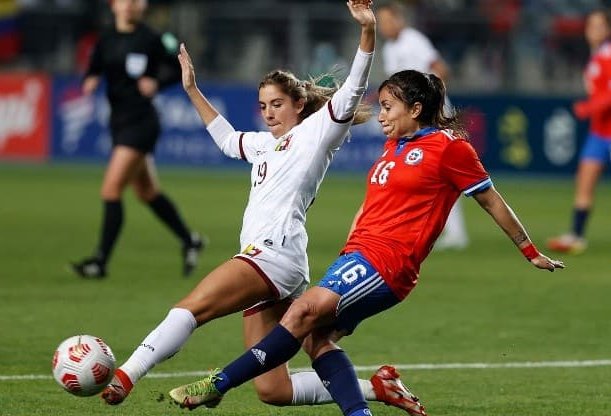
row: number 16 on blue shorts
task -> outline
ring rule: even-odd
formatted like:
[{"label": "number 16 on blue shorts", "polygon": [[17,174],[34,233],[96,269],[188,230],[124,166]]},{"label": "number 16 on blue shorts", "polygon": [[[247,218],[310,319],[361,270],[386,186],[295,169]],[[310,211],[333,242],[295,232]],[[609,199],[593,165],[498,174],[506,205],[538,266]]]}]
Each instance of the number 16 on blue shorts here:
[{"label": "number 16 on blue shorts", "polygon": [[337,307],[335,328],[339,330],[345,330],[351,333],[361,321],[399,303],[399,301],[375,268],[358,252],[352,252],[340,256],[327,270],[325,275],[317,285],[333,291],[341,297]]}]

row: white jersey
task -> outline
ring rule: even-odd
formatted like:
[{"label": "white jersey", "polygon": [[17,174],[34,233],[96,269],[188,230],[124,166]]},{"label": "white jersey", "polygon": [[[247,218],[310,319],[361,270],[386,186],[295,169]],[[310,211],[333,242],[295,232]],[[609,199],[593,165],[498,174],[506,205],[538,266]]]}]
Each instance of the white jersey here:
[{"label": "white jersey", "polygon": [[383,47],[383,61],[385,73],[389,76],[397,72],[404,70],[415,70],[426,73],[430,72],[431,66],[440,56],[438,52],[427,37],[416,29],[410,28],[404,28],[396,39],[386,41]]},{"label": "white jersey", "polygon": [[219,147],[227,156],[242,159],[252,164],[250,195],[244,215],[240,239],[241,251],[247,250],[251,244],[276,249],[286,247],[303,258],[295,267],[304,267],[307,275],[307,236],[305,228],[306,210],[313,203],[320,185],[334,154],[343,143],[348,135],[354,113],[367,87],[367,80],[373,56],[359,50],[356,55],[349,76],[329,102],[281,137],[275,139],[270,132],[238,132],[220,115],[208,125],[208,130]]}]

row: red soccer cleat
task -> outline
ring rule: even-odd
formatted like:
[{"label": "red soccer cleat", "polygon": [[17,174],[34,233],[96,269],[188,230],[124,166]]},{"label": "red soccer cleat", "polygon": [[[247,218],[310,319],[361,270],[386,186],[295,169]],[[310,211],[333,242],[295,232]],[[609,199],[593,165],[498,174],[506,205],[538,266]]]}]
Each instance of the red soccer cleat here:
[{"label": "red soccer cleat", "polygon": [[125,372],[120,369],[117,369],[111,381],[101,394],[102,399],[109,405],[117,405],[123,402],[132,390],[133,384]]},{"label": "red soccer cleat", "polygon": [[587,243],[585,239],[581,237],[578,237],[572,234],[565,234],[557,237],[551,238],[547,241],[547,247],[551,250],[557,252],[571,254],[580,254],[584,252],[587,247]]},{"label": "red soccer cleat", "polygon": [[376,400],[384,403],[404,410],[412,416],[426,416],[425,408],[419,401],[419,399],[400,381],[400,375],[396,369],[389,365],[384,365],[378,369],[370,379],[376,396]]}]

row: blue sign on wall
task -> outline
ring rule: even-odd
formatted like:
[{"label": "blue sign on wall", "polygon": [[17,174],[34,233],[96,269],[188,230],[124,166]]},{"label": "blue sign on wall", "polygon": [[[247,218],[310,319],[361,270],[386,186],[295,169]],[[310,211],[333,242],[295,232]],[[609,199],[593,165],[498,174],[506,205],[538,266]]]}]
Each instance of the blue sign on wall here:
[{"label": "blue sign on wall", "polygon": [[[539,98],[504,96],[453,96],[452,103],[461,110],[472,141],[486,167],[491,171],[572,173],[576,165],[579,147],[586,133],[587,124],[577,122],[570,111],[571,98]],[[85,97],[80,92],[79,79],[73,78],[55,78],[53,89],[53,112],[52,157],[59,160],[74,159],[101,161],[107,159],[110,149],[110,139],[107,127],[109,108],[102,88],[91,97]],[[234,166],[238,162],[225,157],[218,149],[206,131],[202,122],[180,86],[176,85],[163,91],[155,100],[161,118],[163,131],[157,146],[156,160],[161,163],[210,167],[221,166]],[[203,86],[204,93],[218,110],[240,131],[266,130],[259,114],[256,88],[231,85]],[[331,166],[333,170],[367,170],[380,153],[384,140],[375,114],[369,122],[352,128],[352,137],[337,154]],[[370,100],[376,97],[372,94]]]}]

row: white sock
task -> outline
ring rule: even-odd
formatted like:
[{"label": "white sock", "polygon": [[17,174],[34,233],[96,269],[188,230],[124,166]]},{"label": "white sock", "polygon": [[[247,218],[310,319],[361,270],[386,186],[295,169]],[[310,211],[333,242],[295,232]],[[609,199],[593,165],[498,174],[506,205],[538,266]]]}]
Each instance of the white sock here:
[{"label": "white sock", "polygon": [[[324,386],[316,373],[317,372],[303,372],[292,374],[290,376],[293,388],[293,394],[292,405],[308,405],[332,403],[333,400],[330,394]],[[368,380],[359,379],[359,384],[366,400],[375,401],[376,399],[371,382]]]},{"label": "white sock", "polygon": [[142,342],[136,349],[125,363],[120,367],[128,376],[134,384],[156,365],[177,353],[198,325],[193,315],[189,310],[180,308],[173,308],[168,313],[166,317]]}]

